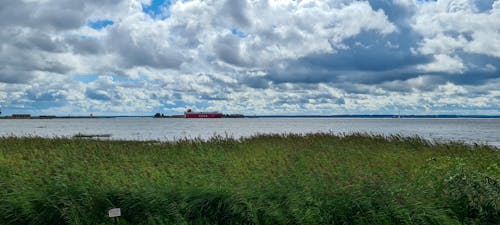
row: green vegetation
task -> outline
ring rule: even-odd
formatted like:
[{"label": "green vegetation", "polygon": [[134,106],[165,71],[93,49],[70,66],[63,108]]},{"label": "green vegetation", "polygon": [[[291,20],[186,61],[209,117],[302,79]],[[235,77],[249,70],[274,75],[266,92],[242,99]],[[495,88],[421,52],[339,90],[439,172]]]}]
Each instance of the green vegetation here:
[{"label": "green vegetation", "polygon": [[106,214],[108,209],[119,206],[123,212],[119,224],[500,224],[500,151],[492,147],[459,143],[434,143],[419,138],[370,136],[359,134],[344,136],[335,136],[331,134],[313,134],[309,135],[267,135],[238,140],[216,137],[208,141],[194,140],[183,140],[172,143],[117,141],[105,141],[77,139],[0,138],[0,224],[113,224]]}]

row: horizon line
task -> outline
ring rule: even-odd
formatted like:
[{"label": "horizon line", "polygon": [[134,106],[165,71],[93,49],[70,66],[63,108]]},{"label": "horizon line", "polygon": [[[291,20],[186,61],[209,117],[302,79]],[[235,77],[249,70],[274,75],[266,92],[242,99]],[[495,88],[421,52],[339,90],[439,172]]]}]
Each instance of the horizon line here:
[{"label": "horizon line", "polygon": [[[292,114],[288,115],[278,114],[255,114],[251,115],[241,114],[246,118],[263,118],[280,117],[284,118],[288,117],[291,118],[295,117],[312,118],[350,118],[348,117],[355,118],[500,118],[500,114],[495,115],[481,114]],[[42,115],[20,114],[13,114],[9,115],[0,115],[0,118],[7,119],[14,117],[16,115],[24,115],[28,118],[41,119],[50,119],[57,118],[55,119],[74,118],[149,118],[153,118],[155,114],[149,115],[79,115]],[[166,118],[177,118],[185,114],[171,114],[163,116]]]}]

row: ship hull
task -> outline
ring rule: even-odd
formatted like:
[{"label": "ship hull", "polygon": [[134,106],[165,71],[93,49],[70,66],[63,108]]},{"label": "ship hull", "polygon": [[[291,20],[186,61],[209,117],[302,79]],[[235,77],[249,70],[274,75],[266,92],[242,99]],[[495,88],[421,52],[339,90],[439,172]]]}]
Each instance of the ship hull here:
[{"label": "ship hull", "polygon": [[186,113],[185,116],[185,118],[222,118],[223,116],[223,114],[219,113]]}]

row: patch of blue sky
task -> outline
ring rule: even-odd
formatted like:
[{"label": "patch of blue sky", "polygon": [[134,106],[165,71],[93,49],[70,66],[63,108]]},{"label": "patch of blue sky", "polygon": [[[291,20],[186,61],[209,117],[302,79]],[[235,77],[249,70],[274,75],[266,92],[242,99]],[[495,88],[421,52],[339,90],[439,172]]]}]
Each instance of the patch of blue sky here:
[{"label": "patch of blue sky", "polygon": [[236,28],[232,28],[231,31],[232,34],[241,38],[244,38],[248,36],[248,34]]},{"label": "patch of blue sky", "polygon": [[69,103],[65,100],[60,100],[40,100],[29,102],[15,102],[8,104],[10,105],[5,105],[1,108],[0,109],[2,113],[0,116],[6,116],[14,114],[25,114],[40,115],[39,110],[43,110],[52,108],[53,107],[59,107],[67,105]]},{"label": "patch of blue sky", "polygon": [[130,82],[135,80],[135,79],[125,76],[118,75],[112,74],[114,75],[111,75],[113,81],[116,82]]},{"label": "patch of blue sky", "polygon": [[207,111],[206,108],[210,106],[209,105],[206,101],[202,101],[202,102],[195,103],[195,107],[200,110],[203,111]]},{"label": "patch of blue sky", "polygon": [[475,3],[477,8],[482,12],[491,10],[493,5],[493,3],[497,0],[478,0],[473,2]]},{"label": "patch of blue sky", "polygon": [[61,99],[57,100],[37,100],[36,102],[30,103],[29,104],[27,108],[28,109],[34,110],[38,110],[49,109],[55,107],[60,107],[64,106],[68,104],[67,100]]},{"label": "patch of blue sky", "polygon": [[15,105],[4,105],[0,110],[2,113],[0,116],[9,116],[13,114],[31,114],[33,110],[33,108],[27,108],[23,106]]},{"label": "patch of blue sky", "polygon": [[158,19],[165,19],[169,17],[168,9],[173,2],[175,2],[175,0],[151,0],[151,2],[149,5],[145,4],[142,4],[142,11],[147,14],[153,18]]},{"label": "patch of blue sky", "polygon": [[106,27],[114,24],[114,22],[110,20],[97,20],[95,21],[89,21],[88,20],[87,25],[93,29],[98,30],[100,30]]},{"label": "patch of blue sky", "polygon": [[72,77],[73,79],[74,80],[79,81],[85,83],[89,83],[93,82],[97,80],[99,76],[98,75],[94,75],[90,74],[92,75],[76,75]]}]

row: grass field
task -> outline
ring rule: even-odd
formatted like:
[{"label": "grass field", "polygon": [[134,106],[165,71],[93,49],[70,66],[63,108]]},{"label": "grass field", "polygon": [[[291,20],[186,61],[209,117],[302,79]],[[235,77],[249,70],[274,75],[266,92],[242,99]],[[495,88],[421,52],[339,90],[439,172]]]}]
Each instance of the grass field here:
[{"label": "grass field", "polygon": [[121,207],[120,224],[416,224],[500,224],[500,150],[487,146],[456,143],[434,143],[418,138],[369,136],[360,134],[345,136],[335,136],[331,134],[312,134],[308,135],[267,135],[238,140],[215,137],[208,141],[184,140],[171,143],[119,141],[105,141],[74,139],[0,138],[0,224],[114,224],[106,215],[108,208]]}]

